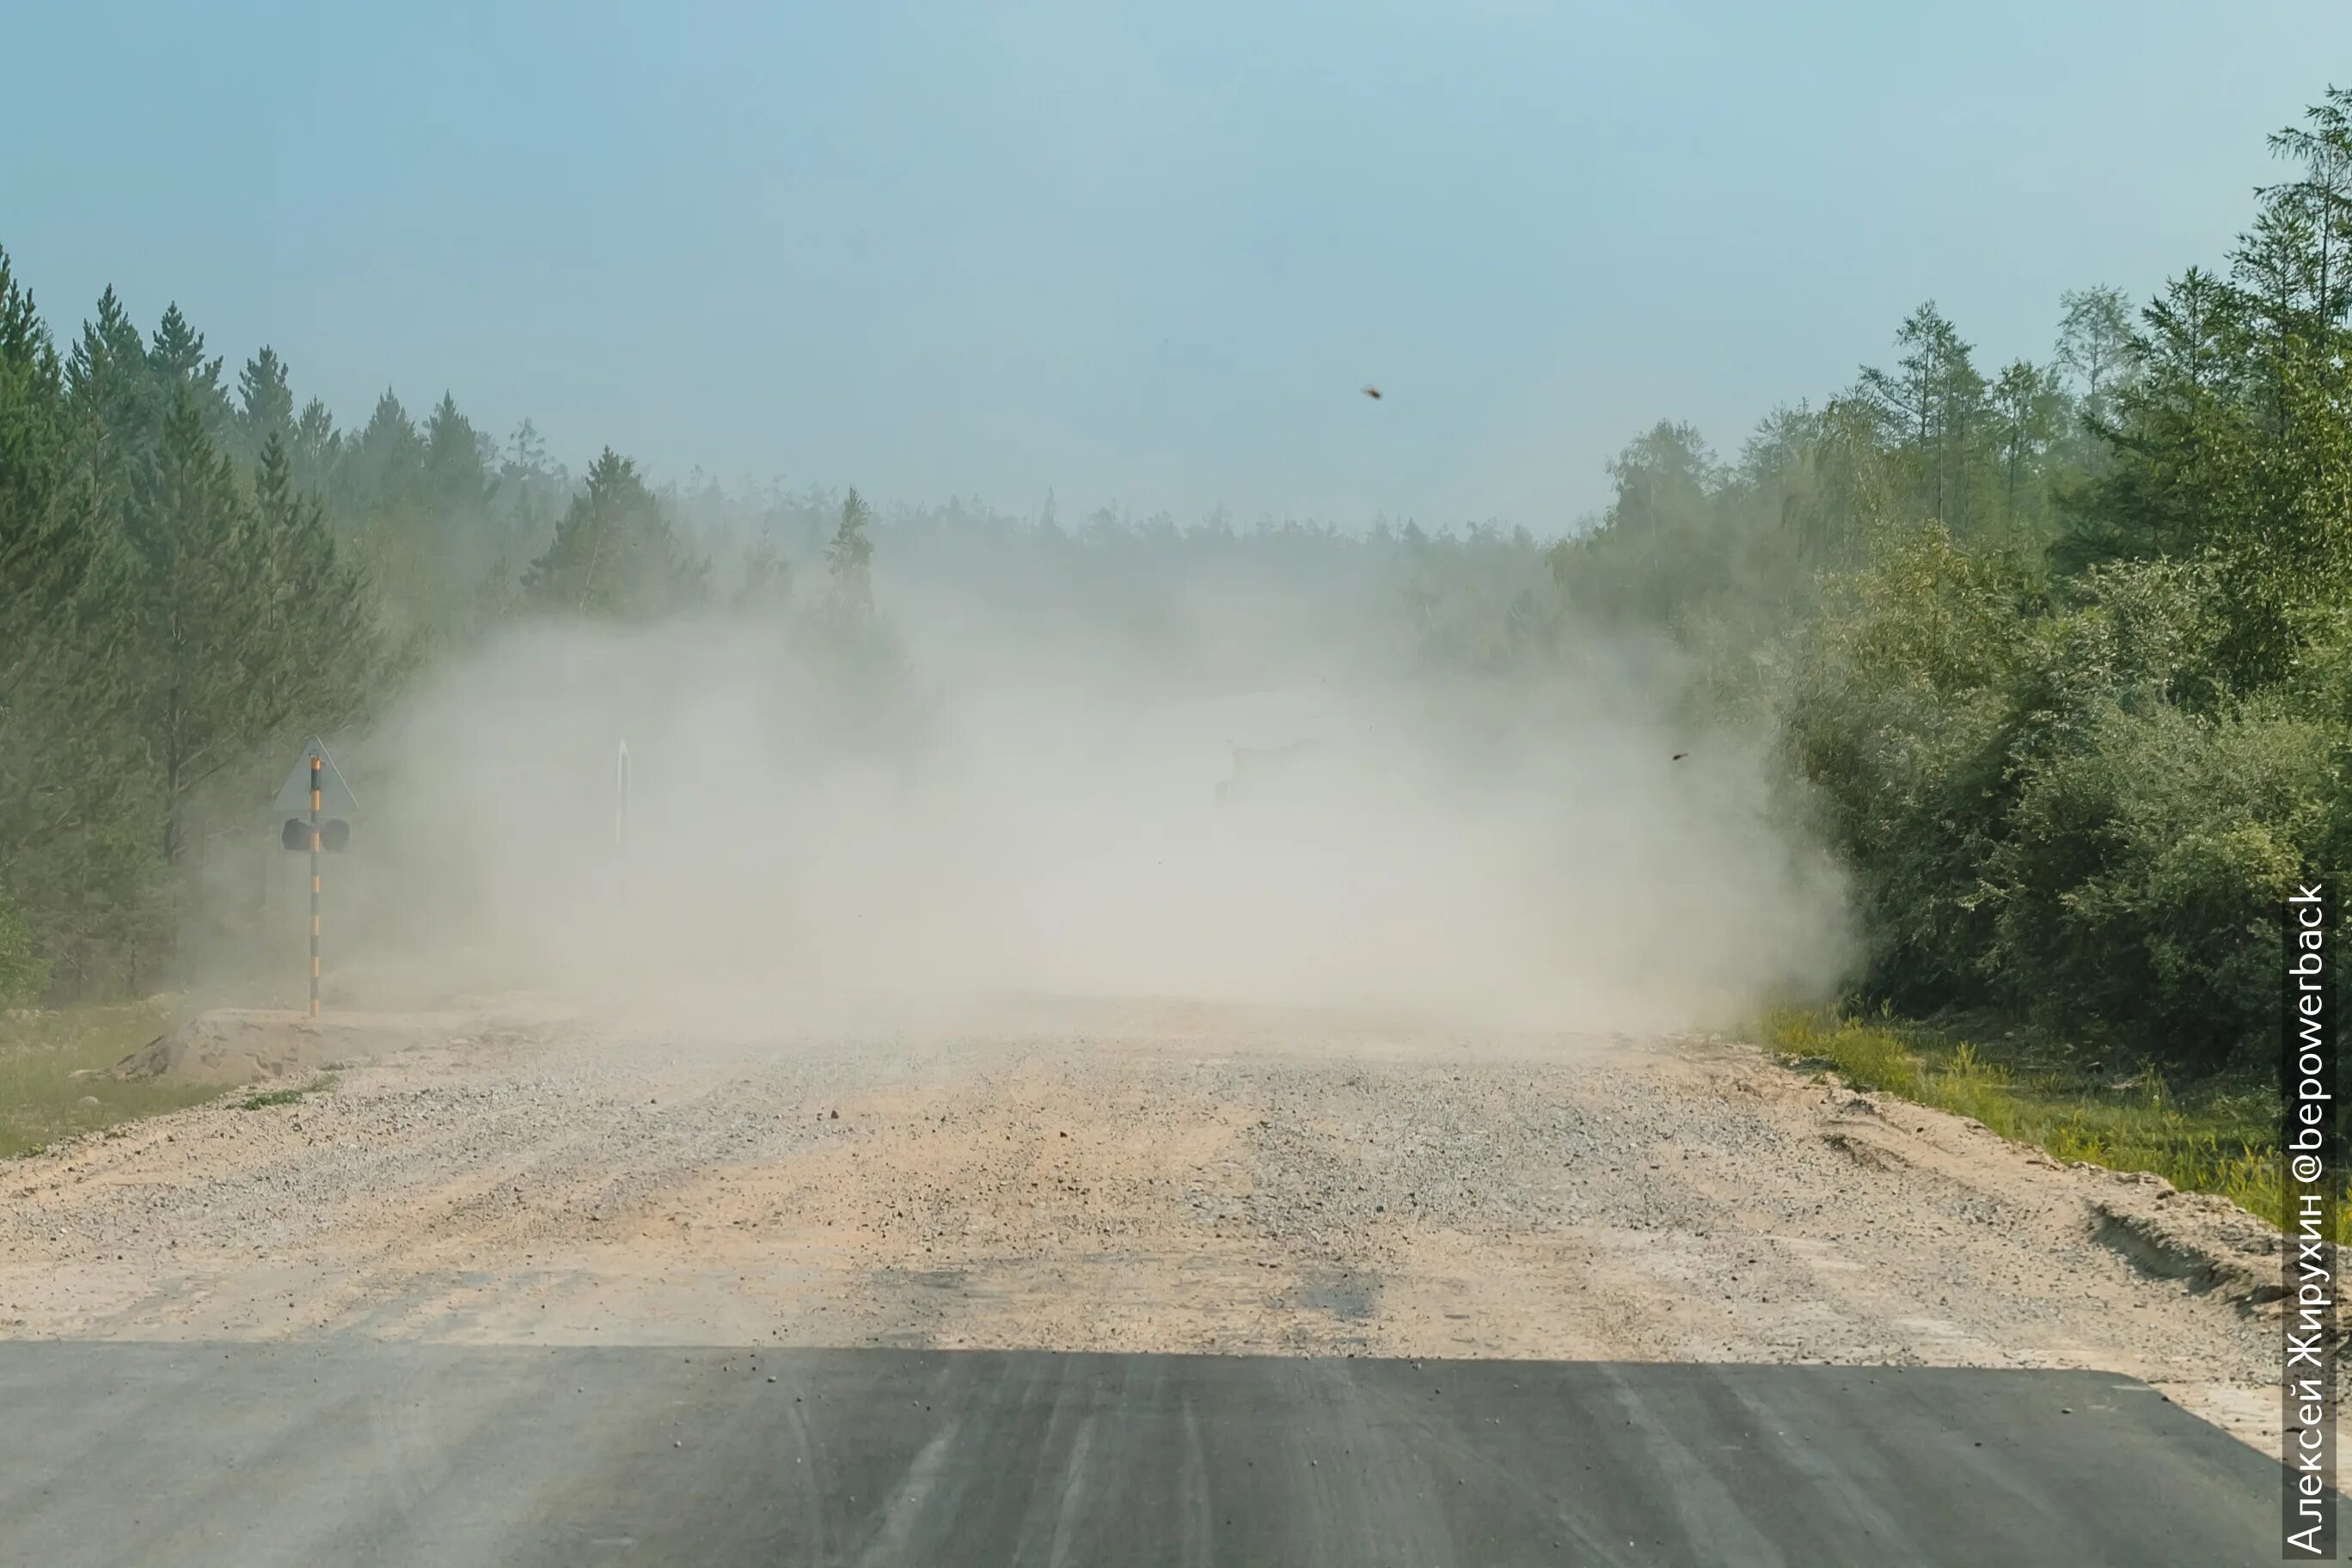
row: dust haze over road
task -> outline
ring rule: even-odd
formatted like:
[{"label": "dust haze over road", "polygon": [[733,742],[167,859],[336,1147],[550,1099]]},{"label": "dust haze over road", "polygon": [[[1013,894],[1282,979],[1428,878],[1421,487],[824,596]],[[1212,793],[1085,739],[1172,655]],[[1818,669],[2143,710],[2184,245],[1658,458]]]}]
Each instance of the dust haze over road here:
[{"label": "dust haze over road", "polygon": [[[1849,956],[1837,874],[1769,787],[1760,736],[1721,728],[1686,762],[1690,722],[1669,682],[1597,641],[1545,675],[1426,673],[1373,632],[1400,613],[1370,584],[1164,584],[1146,622],[1073,584],[1056,619],[992,603],[986,585],[883,576],[878,595],[900,644],[851,668],[773,621],[739,615],[617,631],[549,625],[503,639],[430,684],[354,752],[373,782],[369,852],[339,879],[344,969],[404,966],[433,985],[617,994],[759,994],[780,981],[956,994],[1033,991],[1340,1005],[1602,1029],[1729,1023],[1769,992],[1822,994]],[[1287,750],[1262,786],[1218,809],[1237,752]],[[614,753],[625,740],[635,766],[628,843],[614,847]]]}]

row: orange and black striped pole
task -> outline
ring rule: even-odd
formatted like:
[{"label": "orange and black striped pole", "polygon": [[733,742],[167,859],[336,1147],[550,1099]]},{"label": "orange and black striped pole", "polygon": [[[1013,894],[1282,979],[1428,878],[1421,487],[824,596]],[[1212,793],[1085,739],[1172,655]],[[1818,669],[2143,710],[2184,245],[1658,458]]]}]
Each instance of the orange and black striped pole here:
[{"label": "orange and black striped pole", "polygon": [[315,750],[310,755],[310,946],[309,1016],[316,1020],[320,1014],[320,944],[321,754]]}]

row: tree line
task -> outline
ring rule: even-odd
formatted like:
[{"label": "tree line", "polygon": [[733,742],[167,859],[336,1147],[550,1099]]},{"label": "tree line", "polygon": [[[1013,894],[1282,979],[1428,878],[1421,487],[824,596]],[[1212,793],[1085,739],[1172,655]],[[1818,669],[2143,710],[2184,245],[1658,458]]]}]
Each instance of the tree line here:
[{"label": "tree line", "polygon": [[2352,826],[2352,93],[2336,89],[2271,142],[2284,177],[2259,190],[2252,221],[2219,267],[2189,266],[2139,308],[2109,288],[2068,294],[2050,359],[1990,369],[1932,303],[1899,326],[1892,368],[1870,368],[1823,405],[1776,412],[1726,464],[1685,425],[1660,424],[1616,462],[1616,499],[1598,529],[1550,552],[1556,591],[1582,615],[1643,622],[1700,655],[1708,701],[1770,715],[1797,808],[1830,837],[1850,868],[1868,949],[1860,994],[1911,1010],[1989,1006],[2191,1071],[2266,1060],[2276,1030],[2279,902],[2299,880],[2343,868]]},{"label": "tree line", "polygon": [[[499,444],[444,396],[419,422],[388,391],[355,429],[293,393],[289,367],[266,347],[233,380],[174,306],[143,336],[111,291],[61,348],[0,255],[0,994],[57,997],[140,989],[165,977],[191,839],[230,829],[207,801],[254,798],[304,731],[360,725],[430,665],[530,616],[645,619],[712,611],[792,619],[870,697],[904,674],[905,650],[874,605],[876,554],[1002,600],[1029,626],[1080,615],[1150,647],[1215,659],[1215,636],[1186,623],[1176,585],[1290,584],[1301,645],[1335,638],[1447,677],[1562,673],[1598,638],[1669,652],[1686,723],[1765,724],[1780,763],[1779,809],[1828,839],[1847,866],[1865,947],[1854,993],[1913,1011],[1985,1006],[2197,1071],[2259,1058],[2275,1012],[2275,903],[2296,879],[2347,864],[2352,738],[2352,94],[2334,89],[2271,142],[2281,166],[2233,247],[2137,303],[2110,287],[2065,294],[2047,357],[1990,364],[1932,302],[1895,327],[1888,358],[1824,401],[1777,408],[1726,458],[1687,425],[1663,420],[1615,458],[1605,513],[1550,546],[1503,523],[1454,530],[1097,514],[1011,518],[967,501],[877,515],[856,493],[655,486],[609,447],[579,476],[554,463],[528,422]],[[1339,626],[1333,604],[1378,625]]]},{"label": "tree line", "polygon": [[[226,384],[223,363],[174,304],[143,334],[110,289],[74,339],[61,347],[0,251],[0,1002],[135,993],[170,980],[193,848],[208,834],[253,834],[252,809],[305,733],[343,731],[383,710],[417,671],[524,616],[658,617],[704,602],[709,564],[677,535],[663,502],[630,460],[607,448],[577,480],[555,464],[527,421],[501,451],[445,396],[419,424],[388,391],[359,428],[341,429],[320,400],[297,405],[285,362],[265,346]],[[866,504],[851,493],[835,529],[836,598],[866,606]],[[786,574],[772,560],[738,589],[745,603],[773,600]]]},{"label": "tree line", "polygon": [[[516,624],[545,616],[643,622],[705,614],[759,617],[783,628],[791,656],[819,670],[841,709],[886,707],[905,693],[908,655],[872,589],[877,542],[887,537],[961,592],[979,583],[1024,615],[1066,613],[1146,637],[1172,620],[1170,595],[1153,589],[1167,551],[1223,563],[1235,584],[1281,574],[1327,581],[1331,559],[1368,553],[1366,538],[1287,519],[1239,527],[1221,511],[1192,528],[1105,510],[1066,529],[1053,515],[1018,520],[965,501],[880,516],[859,493],[721,487],[704,478],[660,488],[610,447],[577,475],[554,461],[529,420],[501,444],[478,428],[446,393],[419,421],[387,390],[358,426],[342,427],[321,400],[299,398],[284,358],[262,346],[234,376],[175,304],[143,333],[111,288],[69,342],[60,343],[0,250],[0,1005],[135,993],[181,979],[173,963],[188,920],[205,918],[192,852],[212,841],[267,837],[255,808],[305,734],[362,731],[421,677]],[[1424,554],[1445,545],[1409,524],[1392,542]]]}]

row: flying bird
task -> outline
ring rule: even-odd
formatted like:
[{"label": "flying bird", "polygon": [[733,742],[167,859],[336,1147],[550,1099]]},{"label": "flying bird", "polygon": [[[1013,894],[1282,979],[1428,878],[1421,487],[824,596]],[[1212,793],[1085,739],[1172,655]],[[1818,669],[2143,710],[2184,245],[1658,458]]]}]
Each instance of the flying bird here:
[{"label": "flying bird", "polygon": [[1382,395],[1380,389],[1375,385],[1367,384],[1361,389],[1364,395],[1373,400],[1380,400]]},{"label": "flying bird", "polygon": [[1686,752],[1674,753],[1671,760],[1678,762],[1685,758],[1690,754]]}]

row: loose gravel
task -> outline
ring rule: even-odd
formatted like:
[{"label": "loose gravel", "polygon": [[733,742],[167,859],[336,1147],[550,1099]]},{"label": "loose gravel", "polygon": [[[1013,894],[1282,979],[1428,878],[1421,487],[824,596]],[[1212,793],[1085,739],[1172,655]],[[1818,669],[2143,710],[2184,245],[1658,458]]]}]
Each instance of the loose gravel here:
[{"label": "loose gravel", "polygon": [[2113,1244],[2118,1212],[2165,1214],[2164,1235],[2233,1220],[2152,1184],[2055,1163],[1960,1120],[1796,1075],[1729,1041],[1593,1039],[1168,1005],[1027,1004],[878,1025],[800,1019],[790,1005],[719,1027],[639,1012],[464,1022],[340,1072],[330,1089],[251,1110],[231,1097],[0,1165],[0,1337],[261,1339],[362,1336],[561,1343],[850,1344],[2104,1368],[2140,1377],[2256,1442],[2274,1437],[2276,1321],[2202,1277],[2175,1278]]}]

